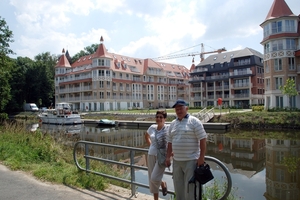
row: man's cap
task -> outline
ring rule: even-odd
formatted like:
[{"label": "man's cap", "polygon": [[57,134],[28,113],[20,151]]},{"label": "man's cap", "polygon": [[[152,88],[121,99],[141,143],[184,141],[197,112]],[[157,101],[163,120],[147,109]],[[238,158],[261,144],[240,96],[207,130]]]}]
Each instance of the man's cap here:
[{"label": "man's cap", "polygon": [[176,105],[188,106],[188,105],[184,100],[180,99],[178,99],[175,103],[172,108],[175,108]]}]

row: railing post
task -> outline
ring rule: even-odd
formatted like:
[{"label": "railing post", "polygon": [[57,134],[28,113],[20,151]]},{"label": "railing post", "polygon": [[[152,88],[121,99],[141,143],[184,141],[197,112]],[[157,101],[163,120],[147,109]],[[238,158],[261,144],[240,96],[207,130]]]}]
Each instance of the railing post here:
[{"label": "railing post", "polygon": [[85,144],[85,152],[86,166],[86,171],[90,169],[90,164],[88,156],[89,154],[89,148],[88,144]]},{"label": "railing post", "polygon": [[132,167],[134,164],[135,151],[131,150],[130,151],[130,162],[131,168],[130,166],[131,178],[131,189],[132,195],[136,195],[136,186],[133,182],[137,181],[135,179],[135,171],[134,167]]}]

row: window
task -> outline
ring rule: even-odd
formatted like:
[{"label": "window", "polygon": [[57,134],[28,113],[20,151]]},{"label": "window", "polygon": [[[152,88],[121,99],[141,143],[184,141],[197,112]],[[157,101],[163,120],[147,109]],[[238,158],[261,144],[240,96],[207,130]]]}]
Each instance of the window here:
[{"label": "window", "polygon": [[266,79],[266,90],[270,90],[270,79]]},{"label": "window", "polygon": [[274,70],[277,71],[282,71],[282,60],[280,59],[274,59]]},{"label": "window", "polygon": [[295,70],[296,69],[295,66],[295,62],[294,58],[290,57],[288,59],[289,70]]},{"label": "window", "polygon": [[269,24],[265,25],[267,26],[264,26],[263,30],[264,28],[264,38],[269,36],[270,35]]},{"label": "window", "polygon": [[108,99],[112,98],[110,96],[110,92],[107,92],[107,99]]},{"label": "window", "polygon": [[295,21],[293,20],[285,20],[285,31],[288,32],[295,32]]},{"label": "window", "polygon": [[282,32],[282,21],[278,21],[276,22],[272,22],[272,34],[274,34]]},{"label": "window", "polygon": [[289,50],[296,50],[296,46],[295,41],[294,39],[286,39],[286,49]]},{"label": "window", "polygon": [[108,80],[106,83],[106,87],[109,88],[110,88],[110,82]]},{"label": "window", "polygon": [[276,40],[278,41],[273,41],[272,44],[272,51],[283,50],[283,40]]},{"label": "window", "polygon": [[99,88],[104,88],[104,82],[103,81],[99,81]]},{"label": "window", "polygon": [[281,108],[283,108],[283,97],[281,96],[276,96],[276,107]]},{"label": "window", "polygon": [[283,84],[282,77],[276,77],[275,80],[275,89],[277,89],[277,90],[281,88],[279,87],[283,85],[282,82]]},{"label": "window", "polygon": [[100,99],[104,99],[104,92],[99,92],[99,97]]},{"label": "window", "polygon": [[98,59],[98,66],[104,66],[104,59]]},{"label": "window", "polygon": [[269,53],[270,51],[270,44],[268,43],[266,43],[264,47],[264,49],[265,53]]}]

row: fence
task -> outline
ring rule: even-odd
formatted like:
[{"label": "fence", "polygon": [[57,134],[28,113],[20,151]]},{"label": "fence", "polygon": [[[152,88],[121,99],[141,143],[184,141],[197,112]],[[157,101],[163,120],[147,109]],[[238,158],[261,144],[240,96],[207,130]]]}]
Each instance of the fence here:
[{"label": "fence", "polygon": [[[136,186],[148,188],[150,186],[136,181],[135,174],[135,169],[148,171],[148,168],[143,166],[135,165],[135,156],[136,152],[142,152],[146,154],[148,151],[148,149],[139,148],[124,146],[115,145],[103,143],[99,143],[86,141],[79,141],[75,143],[73,151],[73,157],[77,168],[86,172],[91,173],[108,178],[116,180],[127,183],[131,185],[131,191],[132,195],[136,195]],[[90,167],[90,160],[94,160],[106,163],[115,164],[121,166],[130,167],[130,180],[114,176],[97,171],[92,170]],[[109,159],[101,158],[99,154],[99,156],[93,156],[89,155],[90,147],[102,147],[115,148],[129,151],[130,159],[130,163],[121,162]],[[230,174],[226,166],[222,162],[215,158],[209,156],[205,156],[205,161],[211,161],[218,165],[224,172],[226,176],[227,180],[227,184],[225,185],[226,189],[222,197],[218,200],[225,200],[230,193],[232,185],[232,182]],[[77,151],[81,147],[78,145],[83,145],[85,163],[85,167],[82,167],[79,163],[77,157]],[[168,190],[168,194],[175,194],[174,191]],[[165,174],[172,175],[172,172],[165,171]]]}]

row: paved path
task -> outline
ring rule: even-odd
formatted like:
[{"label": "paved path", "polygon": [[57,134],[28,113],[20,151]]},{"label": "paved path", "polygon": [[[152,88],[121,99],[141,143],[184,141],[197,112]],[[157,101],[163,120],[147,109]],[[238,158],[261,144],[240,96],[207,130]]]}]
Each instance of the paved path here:
[{"label": "paved path", "polygon": [[103,191],[95,191],[79,189],[70,187],[63,185],[59,185],[46,182],[39,181],[29,174],[21,171],[12,171],[5,166],[0,164],[0,200],[54,200],[58,199],[63,200],[125,200],[133,199],[140,200],[151,200],[154,198],[150,195],[138,193],[137,197],[131,195],[129,190],[116,186],[111,185],[107,190]]}]

